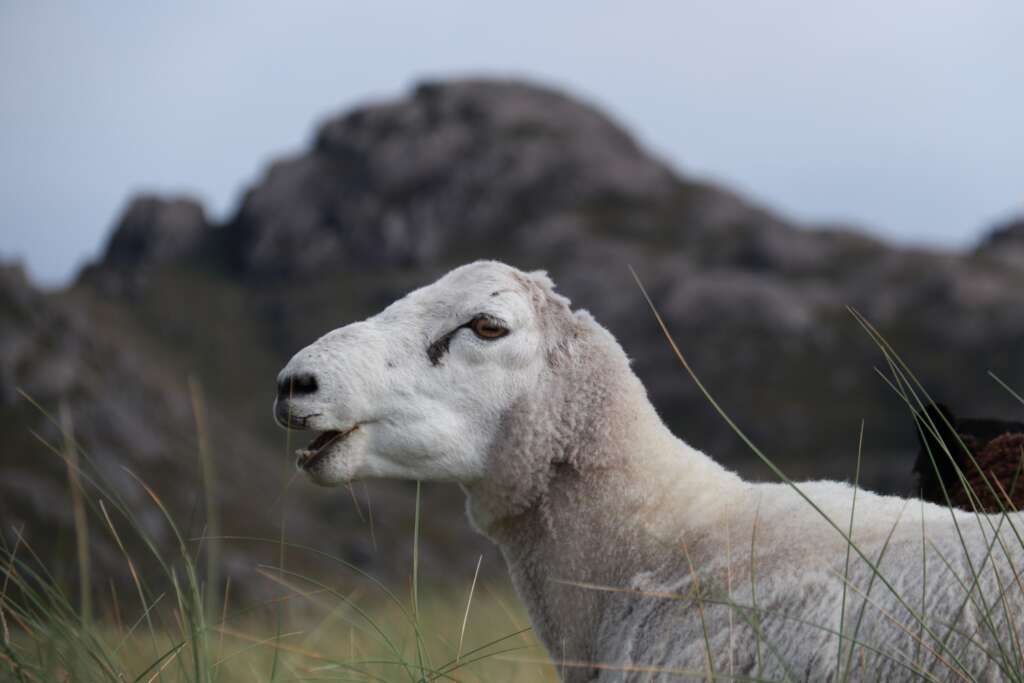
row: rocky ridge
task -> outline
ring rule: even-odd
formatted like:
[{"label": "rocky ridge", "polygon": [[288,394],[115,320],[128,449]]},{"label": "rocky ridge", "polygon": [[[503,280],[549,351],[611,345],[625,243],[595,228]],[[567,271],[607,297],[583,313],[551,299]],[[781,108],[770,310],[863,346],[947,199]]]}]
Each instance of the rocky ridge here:
[{"label": "rocky ridge", "polygon": [[[690,361],[736,422],[792,476],[851,478],[861,420],[867,424],[862,482],[878,490],[908,493],[915,450],[912,424],[902,403],[874,372],[881,355],[846,310],[853,306],[878,326],[936,396],[976,414],[1020,418],[1021,408],[985,374],[991,369],[1013,387],[1024,387],[1024,265],[1020,222],[1000,227],[969,254],[897,248],[845,228],[801,226],[726,190],[673,171],[640,147],[629,134],[594,108],[558,92],[520,82],[472,80],[424,84],[397,101],[362,107],[323,122],[309,150],[273,164],[224,224],[212,224],[194,200],[142,197],[128,204],[100,261],[87,268],[71,290],[51,297],[34,291],[13,268],[2,270],[0,361],[5,432],[38,424],[11,386],[21,386],[51,408],[61,397],[68,399],[80,439],[105,463],[124,463],[171,481],[195,480],[195,470],[169,469],[182,435],[195,433],[186,377],[202,381],[216,426],[218,471],[248,473],[232,484],[240,503],[225,494],[226,520],[245,520],[281,481],[281,438],[268,419],[275,372],[294,351],[329,329],[365,316],[456,264],[481,256],[548,271],[575,304],[588,308],[621,339],[663,417],[681,436],[749,477],[770,477],[683,374],[634,285],[627,263],[638,272]],[[331,549],[376,571],[400,577],[408,551],[412,489],[398,484],[375,487],[376,548],[355,497],[311,489],[298,483],[288,509],[302,540]],[[66,528],[66,518],[56,516],[63,488],[61,468],[26,474],[40,457],[36,443],[0,451],[0,500],[43,528]],[[487,549],[464,521],[458,490],[428,486],[424,500],[435,511],[424,545],[426,570],[449,575]],[[10,472],[30,477],[42,503],[12,503]],[[187,439],[183,448],[194,462],[195,442]],[[491,571],[501,573],[500,561],[489,555]]]}]

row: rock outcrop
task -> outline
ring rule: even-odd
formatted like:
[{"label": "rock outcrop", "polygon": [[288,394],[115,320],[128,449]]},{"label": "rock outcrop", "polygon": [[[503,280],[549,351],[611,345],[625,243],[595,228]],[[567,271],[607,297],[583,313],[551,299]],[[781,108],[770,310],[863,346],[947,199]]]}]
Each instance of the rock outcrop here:
[{"label": "rock outcrop", "polygon": [[515,82],[472,81],[420,85],[407,100],[362,108],[327,121],[319,128],[313,148],[307,154],[272,165],[264,180],[247,193],[237,216],[227,228],[227,243],[243,247],[236,252],[243,270],[261,274],[311,274],[326,268],[369,269],[385,266],[420,266],[435,263],[466,244],[507,240],[534,233],[553,217],[581,205],[609,197],[639,204],[672,191],[675,181],[669,170],[644,153],[627,133],[593,109],[556,92]]},{"label": "rock outcrop", "polygon": [[[277,163],[246,193],[237,213],[222,225],[211,225],[195,202],[146,197],[129,204],[102,256],[69,292],[48,296],[32,290],[15,268],[0,270],[0,366],[5,434],[36,428],[13,386],[21,386],[51,407],[62,398],[69,401],[79,438],[114,473],[123,462],[168,481],[195,481],[195,472],[167,468],[194,461],[193,419],[185,378],[192,373],[206,387],[215,424],[219,472],[246,472],[225,491],[226,521],[263,518],[272,487],[290,476],[280,460],[284,441],[269,419],[275,374],[293,352],[328,330],[371,313],[452,266],[480,256],[503,259],[523,268],[547,268],[573,303],[588,308],[623,341],[663,418],[688,440],[749,477],[771,477],[682,372],[633,282],[627,264],[637,270],[688,358],[734,420],[793,477],[852,478],[861,419],[867,424],[861,482],[877,490],[910,493],[916,445],[905,405],[873,371],[886,364],[846,309],[851,305],[873,321],[938,399],[954,401],[972,413],[1020,419],[1021,406],[987,376],[989,369],[1020,391],[1024,386],[1024,264],[1020,223],[1004,225],[969,254],[892,247],[848,228],[801,226],[714,185],[672,172],[599,111],[562,94],[520,82],[472,80],[426,84],[401,100],[354,109],[321,124],[308,151]],[[301,541],[330,549],[393,577],[407,558],[413,490],[399,486],[374,487],[378,548],[351,496],[303,488],[289,508]],[[31,439],[1,450],[0,501],[27,522],[36,516],[57,529],[64,484],[59,470],[44,483],[36,468],[44,450]],[[429,486],[425,500],[433,517],[422,547],[425,571],[445,574],[476,561],[458,553],[481,545],[463,520],[459,491]],[[28,476],[38,504],[23,503],[9,487]]]},{"label": "rock outcrop", "polygon": [[197,201],[189,198],[166,199],[154,196],[140,196],[133,199],[120,218],[112,234],[103,256],[103,261],[112,266],[134,267],[159,265],[188,257],[200,243],[209,225],[202,207]]},{"label": "rock outcrop", "polygon": [[996,259],[1017,267],[1024,268],[1024,216],[1019,216],[996,227],[987,235],[978,248],[979,253]]}]

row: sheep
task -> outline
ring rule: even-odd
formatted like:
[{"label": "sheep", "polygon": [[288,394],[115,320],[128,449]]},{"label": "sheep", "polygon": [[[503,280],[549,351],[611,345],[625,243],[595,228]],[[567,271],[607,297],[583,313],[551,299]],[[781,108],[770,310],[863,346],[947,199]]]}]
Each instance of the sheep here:
[{"label": "sheep", "polygon": [[460,483],[471,523],[498,545],[536,632],[567,681],[676,680],[749,677],[799,680],[879,679],[1001,678],[1020,650],[1011,634],[1021,633],[1024,600],[1015,570],[1024,554],[1016,533],[1021,517],[976,515],[918,501],[876,495],[839,482],[749,483],[673,435],[659,417],[619,343],[586,310],[574,311],[543,272],[525,272],[491,260],[456,268],[435,282],[404,296],[373,317],[334,330],[298,352],[279,373],[274,415],[280,425],[316,432],[311,444],[298,452],[296,465],[312,482],[326,486],[379,477]]},{"label": "sheep", "polygon": [[[957,418],[945,404],[931,403],[914,419],[920,448],[913,470],[917,477],[917,491],[924,500],[942,505],[951,505],[965,510],[998,513],[1005,509],[1020,510],[1024,505],[1024,423],[991,419]],[[974,501],[964,486],[964,481],[971,489]]]}]

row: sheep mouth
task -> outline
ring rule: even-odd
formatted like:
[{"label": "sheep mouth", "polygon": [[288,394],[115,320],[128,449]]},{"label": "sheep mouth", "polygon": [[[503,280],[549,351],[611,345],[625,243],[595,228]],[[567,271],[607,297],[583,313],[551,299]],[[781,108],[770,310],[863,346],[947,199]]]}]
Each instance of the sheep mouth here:
[{"label": "sheep mouth", "polygon": [[308,471],[317,465],[331,451],[333,446],[343,441],[351,434],[358,429],[360,425],[356,425],[347,430],[330,430],[319,433],[313,441],[305,448],[296,451],[297,458],[296,463],[297,468]]}]

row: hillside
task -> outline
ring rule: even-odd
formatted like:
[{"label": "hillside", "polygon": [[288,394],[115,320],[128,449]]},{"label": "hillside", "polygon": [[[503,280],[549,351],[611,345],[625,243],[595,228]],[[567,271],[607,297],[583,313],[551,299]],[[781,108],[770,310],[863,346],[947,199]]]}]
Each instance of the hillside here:
[{"label": "hillside", "polygon": [[[136,197],[118,219],[103,256],[64,293],[41,295],[11,266],[0,276],[0,424],[8,439],[0,453],[0,514],[41,536],[70,526],[64,470],[28,432],[29,428],[54,441],[58,432],[12,389],[18,385],[51,411],[65,397],[82,445],[136,507],[148,504],[121,466],[160,484],[177,510],[187,515],[196,507],[197,443],[189,376],[204,388],[225,532],[274,536],[284,509],[291,539],[335,552],[395,581],[406,576],[410,551],[414,486],[394,483],[327,492],[296,479],[280,497],[291,472],[283,434],[269,419],[276,372],[296,350],[331,329],[374,312],[404,292],[473,257],[499,258],[523,268],[545,268],[576,305],[590,309],[623,343],[663,417],[683,438],[751,478],[771,476],[714,412],[678,366],[630,276],[627,263],[640,275],[697,372],[742,428],[793,477],[851,478],[861,419],[867,421],[862,482],[880,491],[908,493],[915,446],[907,411],[873,371],[882,358],[845,309],[853,305],[880,328],[933,392],[968,413],[1020,418],[1020,408],[985,374],[990,369],[1019,389],[1024,383],[1024,235],[1019,224],[1002,225],[969,254],[895,248],[848,229],[800,226],[710,183],[680,175],[645,151],[618,125],[591,107],[560,93],[521,82],[459,81],[424,84],[400,100],[358,108],[320,124],[310,150],[272,164],[224,225],[210,222],[200,205],[187,198]],[[471,576],[477,553],[486,553],[488,571],[500,575],[501,562],[463,519],[461,493],[451,486],[425,487],[424,567],[429,576]],[[251,546],[226,546],[227,571],[243,578],[253,560]],[[369,493],[375,526],[372,536],[364,503]],[[113,546],[97,547],[117,565]]]}]

